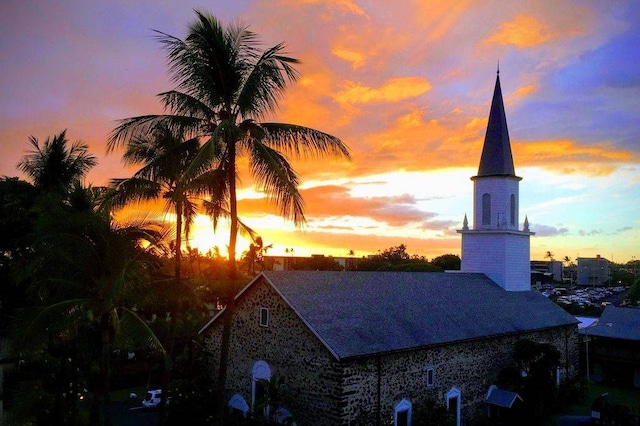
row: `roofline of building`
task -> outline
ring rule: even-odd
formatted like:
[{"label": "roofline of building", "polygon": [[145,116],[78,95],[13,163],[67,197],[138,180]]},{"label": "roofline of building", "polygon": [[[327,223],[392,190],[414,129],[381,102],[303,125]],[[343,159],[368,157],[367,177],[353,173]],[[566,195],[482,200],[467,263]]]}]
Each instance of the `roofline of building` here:
[{"label": "roofline of building", "polygon": [[[520,335],[524,332],[536,332],[554,329],[560,327],[559,325],[547,327],[503,333],[482,336],[474,338],[454,340],[438,343],[424,345],[401,349],[368,353],[359,355],[346,356],[338,359],[340,361],[347,361],[359,359],[376,356],[389,355],[403,353],[418,350],[431,349],[449,345],[451,344],[468,343],[499,337],[504,337]],[[578,319],[574,322],[561,325],[563,327],[575,326],[579,323]]]}]

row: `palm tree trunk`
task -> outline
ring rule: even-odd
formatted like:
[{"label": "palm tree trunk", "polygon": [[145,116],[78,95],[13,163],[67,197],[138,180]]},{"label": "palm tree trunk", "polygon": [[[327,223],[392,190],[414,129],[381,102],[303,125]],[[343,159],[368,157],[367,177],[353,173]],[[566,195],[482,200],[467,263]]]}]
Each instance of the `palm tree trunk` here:
[{"label": "palm tree trunk", "polygon": [[174,274],[176,283],[180,283],[181,277],[181,255],[182,233],[182,201],[177,201],[175,206],[176,216],[176,238],[175,251]]},{"label": "palm tree trunk", "polygon": [[108,312],[104,312],[101,317],[101,326],[100,324],[101,332],[101,369],[103,398],[104,404],[103,408],[104,412],[104,425],[108,426],[111,424],[110,415],[110,316]]},{"label": "palm tree trunk", "polygon": [[229,158],[230,165],[227,178],[229,181],[230,215],[231,222],[230,227],[230,234],[228,252],[229,256],[228,265],[229,292],[228,293],[222,332],[220,358],[217,386],[217,411],[216,416],[217,424],[222,425],[224,416],[226,383],[229,353],[232,319],[235,307],[235,301],[237,274],[236,255],[236,244],[238,228],[237,199],[236,192],[235,169],[235,146],[232,142],[229,146]]}]

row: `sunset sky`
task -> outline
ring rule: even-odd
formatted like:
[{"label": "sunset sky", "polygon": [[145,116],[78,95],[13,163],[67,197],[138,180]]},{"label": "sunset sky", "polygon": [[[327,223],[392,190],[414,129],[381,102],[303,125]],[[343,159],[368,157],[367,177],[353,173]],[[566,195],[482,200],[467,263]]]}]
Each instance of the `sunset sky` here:
[{"label": "sunset sky", "polygon": [[[540,260],[548,250],[558,258],[602,256],[619,263],[640,257],[640,1],[564,1],[560,0],[502,1],[216,0],[187,2],[171,0],[3,0],[0,4],[0,176],[20,176],[15,166],[25,153],[30,134],[42,141],[66,128],[70,141],[84,140],[100,161],[86,180],[95,185],[105,185],[110,178],[130,176],[134,169],[123,168],[119,151],[106,155],[106,137],[119,119],[162,111],[155,94],[172,89],[162,48],[154,38],[153,29],[183,38],[196,8],[213,14],[226,24],[239,20],[261,36],[266,47],[285,41],[289,55],[301,60],[299,81],[289,88],[272,120],[309,126],[338,136],[351,148],[352,161],[293,161],[301,176],[307,223],[302,229],[285,222],[261,201],[261,193],[244,178],[240,206],[242,219],[261,234],[266,244],[274,244],[268,254],[282,254],[291,247],[296,255],[322,254],[362,256],[405,243],[408,252],[432,258],[445,253],[460,254],[460,230],[464,215],[472,216],[472,177],[477,172],[498,63],[517,176],[524,177],[520,184],[520,221],[527,215],[532,229],[531,258]],[[225,252],[224,229],[213,241],[210,223],[203,217],[197,219],[191,243],[205,250],[214,242]],[[163,211],[131,210],[132,216],[159,218]]]}]

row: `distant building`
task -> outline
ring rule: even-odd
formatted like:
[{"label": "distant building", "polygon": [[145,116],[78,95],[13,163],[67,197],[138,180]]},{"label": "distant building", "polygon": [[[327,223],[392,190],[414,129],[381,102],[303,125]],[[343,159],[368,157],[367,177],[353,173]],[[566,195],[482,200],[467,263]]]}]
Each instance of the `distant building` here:
[{"label": "distant building", "polygon": [[610,263],[607,259],[598,255],[594,258],[585,258],[579,257],[577,260],[577,284],[583,286],[600,286],[609,284],[611,276]]},{"label": "distant building", "polygon": [[[295,266],[312,258],[325,258],[325,256],[320,254],[315,254],[310,257],[304,256],[264,256],[264,262],[265,270],[276,271],[296,270]],[[367,258],[361,257],[339,257],[327,256],[328,259],[331,259],[338,263],[345,270],[357,270],[358,264]]]},{"label": "distant building", "polygon": [[588,327],[581,328],[579,332],[584,336],[584,345],[582,349],[586,352],[587,366],[591,380],[598,382],[616,383],[616,385],[640,388],[640,309],[634,308],[624,308],[607,305],[597,322]]},{"label": "distant building", "polygon": [[[500,84],[497,77],[478,175],[474,177],[474,223],[470,228],[465,216],[462,231],[462,271],[447,273],[406,272],[366,272],[266,271],[258,275],[236,297],[233,315],[224,308],[201,329],[209,354],[212,377],[217,370],[225,320],[229,318],[231,326],[225,400],[230,408],[242,413],[256,406],[268,390],[264,382],[278,376],[286,378],[281,391],[289,398],[276,414],[282,419],[290,414],[299,425],[381,425],[407,426],[432,401],[442,404],[453,416],[458,426],[488,413],[491,405],[507,411],[521,398],[511,389],[497,389],[495,385],[501,370],[514,365],[515,344],[523,339],[554,345],[561,355],[557,370],[561,380],[571,379],[578,374],[579,338],[576,319],[540,293],[531,290],[530,278],[528,221],[518,230],[518,186],[521,179],[515,175]],[[291,265],[284,260],[283,269]]]},{"label": "distant building", "polygon": [[545,277],[545,281],[552,282],[563,282],[563,266],[562,262],[554,260],[545,261],[541,261],[531,260],[530,263],[531,272],[532,276]]}]

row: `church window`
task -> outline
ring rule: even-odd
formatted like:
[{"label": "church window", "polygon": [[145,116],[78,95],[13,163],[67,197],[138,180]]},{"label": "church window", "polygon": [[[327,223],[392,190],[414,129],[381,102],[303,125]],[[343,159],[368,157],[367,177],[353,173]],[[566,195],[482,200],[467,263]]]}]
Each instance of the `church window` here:
[{"label": "church window", "polygon": [[252,405],[254,408],[262,406],[264,407],[264,413],[265,417],[269,415],[269,407],[264,405],[268,398],[268,394],[269,382],[271,378],[271,370],[269,366],[266,362],[261,360],[254,364],[252,372]]},{"label": "church window", "polygon": [[249,406],[245,400],[242,396],[238,394],[234,394],[230,400],[228,405],[231,413],[232,418],[239,420],[245,418],[249,411]]},{"label": "church window", "polygon": [[491,223],[491,196],[489,193],[485,193],[482,197],[482,225],[490,225]]},{"label": "church window", "polygon": [[426,386],[429,387],[433,387],[435,383],[435,369],[432,367],[428,367],[426,370]]},{"label": "church window", "polygon": [[446,403],[448,411],[452,416],[455,420],[455,425],[460,426],[461,422],[460,413],[461,393],[460,390],[454,387],[446,395]]},{"label": "church window", "polygon": [[260,307],[259,320],[259,325],[262,327],[268,327],[269,325],[269,309],[264,307]]},{"label": "church window", "polygon": [[516,226],[516,207],[515,196],[513,193],[510,198],[510,225],[512,226]]},{"label": "church window", "polygon": [[395,406],[394,411],[394,426],[411,426],[412,408],[412,403],[404,398]]}]

